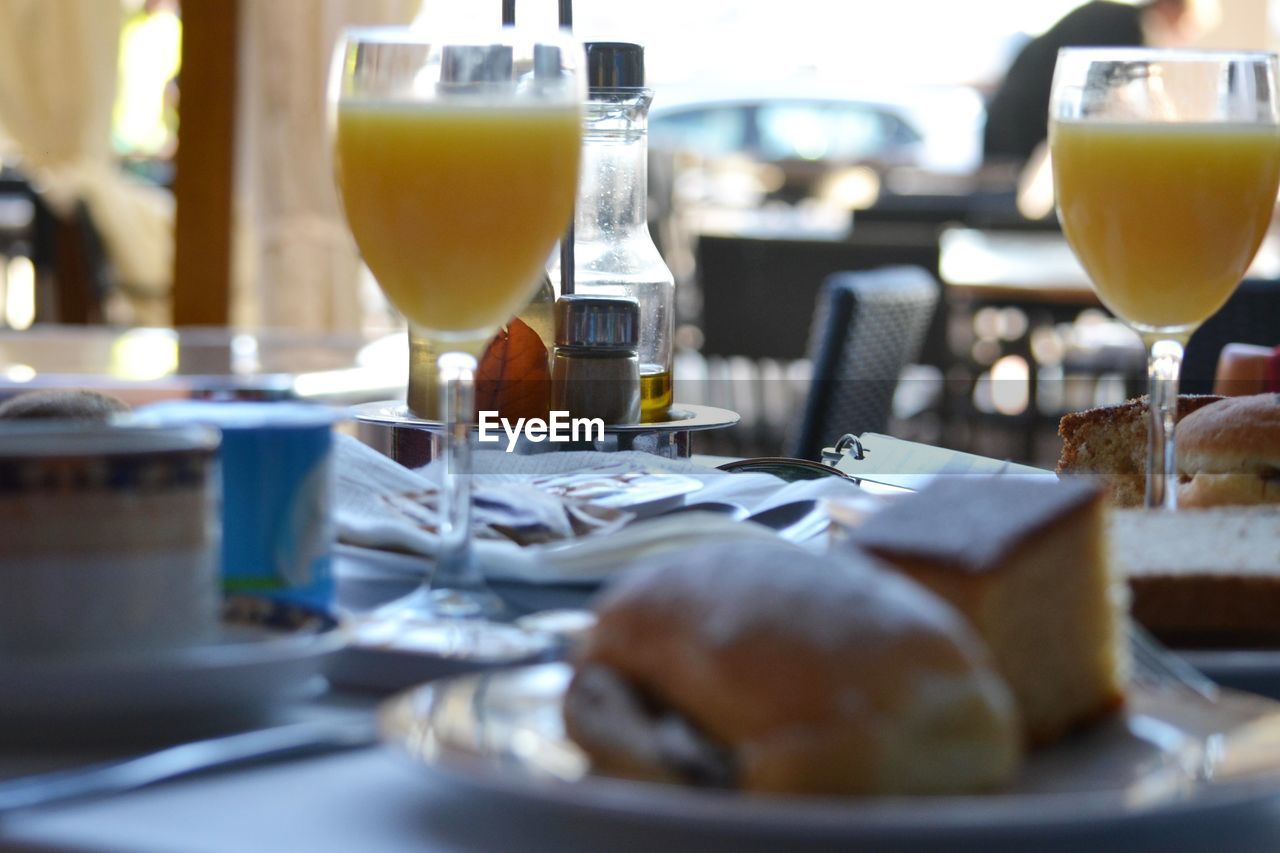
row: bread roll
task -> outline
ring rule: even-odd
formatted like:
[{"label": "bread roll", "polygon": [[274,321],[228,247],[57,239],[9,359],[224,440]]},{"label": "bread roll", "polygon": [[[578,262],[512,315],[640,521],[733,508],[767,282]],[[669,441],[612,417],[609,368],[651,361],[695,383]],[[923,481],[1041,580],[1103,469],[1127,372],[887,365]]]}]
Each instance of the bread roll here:
[{"label": "bread roll", "polygon": [[1229,398],[1188,415],[1177,427],[1178,466],[1181,483],[1178,497],[1179,505],[1187,508],[1280,503],[1280,394],[1268,394]]},{"label": "bread roll", "polygon": [[111,396],[88,390],[65,390],[51,389],[25,392],[0,403],[0,420],[65,419],[72,420],[105,421],[116,415],[127,413],[130,407],[122,401]]},{"label": "bread roll", "polygon": [[578,651],[576,674],[564,703],[568,731],[603,772],[652,779],[735,786],[752,791],[815,794],[935,794],[984,790],[1006,783],[1018,765],[1021,736],[1013,701],[1005,684],[989,667],[986,650],[957,612],[924,589],[862,556],[820,557],[784,543],[743,542],[664,555],[627,574],[598,602],[598,624]]}]

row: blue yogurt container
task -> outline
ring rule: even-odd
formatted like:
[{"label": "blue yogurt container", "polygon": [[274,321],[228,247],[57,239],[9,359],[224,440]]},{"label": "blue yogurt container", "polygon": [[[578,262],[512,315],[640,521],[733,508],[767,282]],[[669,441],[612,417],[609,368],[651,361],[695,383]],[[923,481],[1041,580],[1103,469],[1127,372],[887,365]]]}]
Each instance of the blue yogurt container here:
[{"label": "blue yogurt container", "polygon": [[217,427],[223,433],[220,454],[222,474],[222,576],[226,593],[261,594],[280,600],[328,608],[334,591],[331,567],[334,530],[332,511],[333,474],[332,427],[340,415],[327,407],[302,403],[216,402],[184,400],[160,403],[137,409],[138,421],[168,425],[195,424]]}]

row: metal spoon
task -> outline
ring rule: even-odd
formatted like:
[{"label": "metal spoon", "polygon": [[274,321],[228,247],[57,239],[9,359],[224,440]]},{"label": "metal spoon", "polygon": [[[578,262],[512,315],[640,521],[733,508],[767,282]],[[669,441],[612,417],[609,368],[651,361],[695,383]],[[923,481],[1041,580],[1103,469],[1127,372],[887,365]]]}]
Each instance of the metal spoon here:
[{"label": "metal spoon", "polygon": [[200,772],[371,746],[377,742],[373,717],[355,719],[315,720],[181,744],[124,760],[13,779],[0,782],[0,816],[15,811],[104,795],[121,793]]}]

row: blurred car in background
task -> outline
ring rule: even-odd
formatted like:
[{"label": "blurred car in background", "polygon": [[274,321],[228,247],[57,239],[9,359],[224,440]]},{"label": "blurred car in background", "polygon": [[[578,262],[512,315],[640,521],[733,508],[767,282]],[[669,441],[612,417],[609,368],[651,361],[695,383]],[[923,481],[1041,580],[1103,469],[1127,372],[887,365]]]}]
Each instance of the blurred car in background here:
[{"label": "blurred car in background", "polygon": [[754,98],[695,104],[653,110],[650,127],[650,145],[659,150],[687,152],[709,159],[738,155],[776,167],[779,173],[767,197],[793,203],[815,195],[821,181],[833,171],[845,166],[862,165],[883,173],[896,166],[914,165],[919,162],[923,136],[919,129],[894,107],[867,102],[810,98]]},{"label": "blurred car in background", "polygon": [[650,116],[650,146],[657,154],[718,172],[750,172],[758,184],[756,197],[746,194],[745,204],[779,201],[794,205],[812,198],[850,209],[870,205],[883,189],[891,192],[895,174],[933,175],[944,181],[971,174],[978,168],[983,111],[980,95],[968,87],[926,87],[892,95],[855,93],[847,90],[795,85],[779,87],[720,87],[698,91],[658,89]]}]

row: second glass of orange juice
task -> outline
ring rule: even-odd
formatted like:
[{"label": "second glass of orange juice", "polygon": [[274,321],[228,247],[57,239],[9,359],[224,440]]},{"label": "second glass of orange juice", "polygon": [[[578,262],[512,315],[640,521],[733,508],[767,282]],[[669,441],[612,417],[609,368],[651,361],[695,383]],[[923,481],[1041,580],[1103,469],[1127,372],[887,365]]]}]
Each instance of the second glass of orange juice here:
[{"label": "second glass of orange juice", "polygon": [[1141,334],[1149,350],[1150,409],[1146,504],[1151,507],[1176,507],[1175,417],[1182,350],[1193,331],[1224,304],[1248,269],[1269,226],[1280,182],[1280,120],[1277,116],[1275,55],[1267,54],[1076,48],[1060,51],[1054,80],[1049,132],[1058,214],[1065,234],[1104,305]]}]

